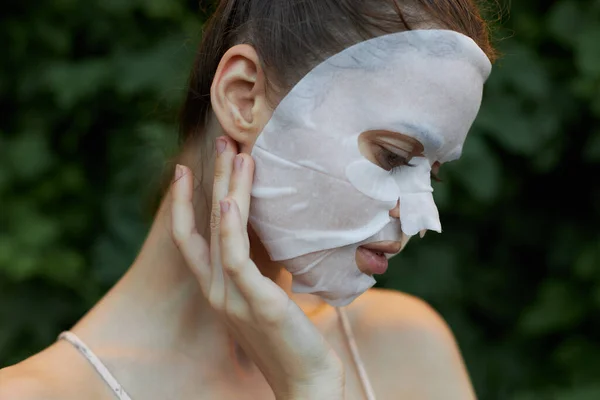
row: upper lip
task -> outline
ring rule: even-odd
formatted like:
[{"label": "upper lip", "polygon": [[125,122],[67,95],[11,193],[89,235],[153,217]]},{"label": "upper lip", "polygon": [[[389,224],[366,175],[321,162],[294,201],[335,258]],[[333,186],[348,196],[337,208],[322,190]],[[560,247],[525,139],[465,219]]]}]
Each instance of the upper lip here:
[{"label": "upper lip", "polygon": [[379,242],[371,243],[359,246],[376,252],[380,252],[388,254],[396,254],[400,252],[402,246],[402,242],[392,241],[383,241]]}]

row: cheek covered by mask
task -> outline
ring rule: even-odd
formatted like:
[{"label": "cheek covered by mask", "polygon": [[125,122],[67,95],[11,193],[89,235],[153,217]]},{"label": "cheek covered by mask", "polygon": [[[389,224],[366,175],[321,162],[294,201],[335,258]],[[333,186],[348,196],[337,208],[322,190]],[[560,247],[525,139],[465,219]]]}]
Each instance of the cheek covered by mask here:
[{"label": "cheek covered by mask", "polygon": [[[274,261],[280,261],[293,276],[292,291],[317,294],[334,306],[345,306],[375,284],[375,279],[359,270],[355,258],[357,247],[379,241],[400,241],[423,230],[441,231],[439,216],[432,195],[430,173],[433,162],[447,162],[459,157],[464,141],[480,107],[483,86],[491,70],[491,62],[472,39],[459,33],[446,30],[415,30],[382,36],[354,45],[329,58],[309,72],[280,103],[257,140],[252,152],[256,167],[249,221]],[[414,138],[424,146],[422,156],[411,159],[412,167],[400,168],[392,174],[368,160],[359,149],[359,135],[374,130],[395,132]],[[388,212],[400,203],[400,220],[391,217]]]}]

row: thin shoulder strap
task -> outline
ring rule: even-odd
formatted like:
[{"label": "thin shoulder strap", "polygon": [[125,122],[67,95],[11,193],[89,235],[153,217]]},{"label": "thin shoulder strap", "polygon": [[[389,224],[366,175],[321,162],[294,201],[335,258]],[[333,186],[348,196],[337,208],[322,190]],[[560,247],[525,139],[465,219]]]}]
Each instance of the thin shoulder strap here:
[{"label": "thin shoulder strap", "polygon": [[336,307],[337,312],[342,326],[342,330],[346,339],[351,355],[356,366],[360,381],[361,381],[364,392],[366,396],[367,400],[376,400],[375,394],[369,379],[363,362],[358,351],[358,349],[345,309],[340,307]]},{"label": "thin shoulder strap", "polygon": [[77,337],[73,332],[65,331],[59,335],[58,340],[65,340],[75,347],[88,361],[111,389],[119,400],[131,400],[130,396],[125,391],[115,378],[106,367],[87,345]]}]

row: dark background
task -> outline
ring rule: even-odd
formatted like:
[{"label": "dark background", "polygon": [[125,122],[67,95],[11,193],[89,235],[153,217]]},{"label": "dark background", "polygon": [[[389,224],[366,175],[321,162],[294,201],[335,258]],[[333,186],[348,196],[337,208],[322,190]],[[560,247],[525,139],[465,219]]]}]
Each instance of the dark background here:
[{"label": "dark background", "polygon": [[[600,239],[597,228],[600,221],[600,0],[525,0],[491,10],[497,44],[502,53],[486,89],[483,107],[460,161],[445,166],[435,190],[445,235],[428,234],[424,240],[416,239],[379,284],[419,295],[441,312],[457,335],[480,399],[527,399],[600,400]],[[193,0],[38,0],[33,7],[24,1],[4,1],[0,18],[0,180],[0,367],[19,361],[51,343],[60,331],[71,326],[121,275],[131,263],[148,228],[152,200],[167,158],[176,150],[175,116],[204,17]]]}]

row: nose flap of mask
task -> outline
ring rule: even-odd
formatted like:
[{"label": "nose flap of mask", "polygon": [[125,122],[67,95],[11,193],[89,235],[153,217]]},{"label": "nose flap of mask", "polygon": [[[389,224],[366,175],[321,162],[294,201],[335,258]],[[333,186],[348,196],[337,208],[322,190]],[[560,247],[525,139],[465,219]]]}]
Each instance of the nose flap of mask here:
[{"label": "nose flap of mask", "polygon": [[348,165],[346,172],[348,180],[357,190],[375,200],[389,202],[389,209],[393,208],[398,200],[400,201],[400,218],[402,230],[405,234],[411,236],[423,230],[433,230],[441,233],[441,224],[439,218],[439,214],[432,195],[433,190],[430,177],[431,167],[427,158],[423,157],[415,157],[410,161],[410,165],[402,167],[395,171],[387,171],[366,159],[358,160]]},{"label": "nose flap of mask", "polygon": [[400,169],[394,176],[400,192],[399,200],[400,204],[400,218],[402,230],[406,235],[411,236],[425,230],[431,230],[441,233],[441,224],[438,211],[432,195],[433,189],[431,185],[431,168],[429,160],[424,157],[415,157],[410,161],[411,167]]}]

